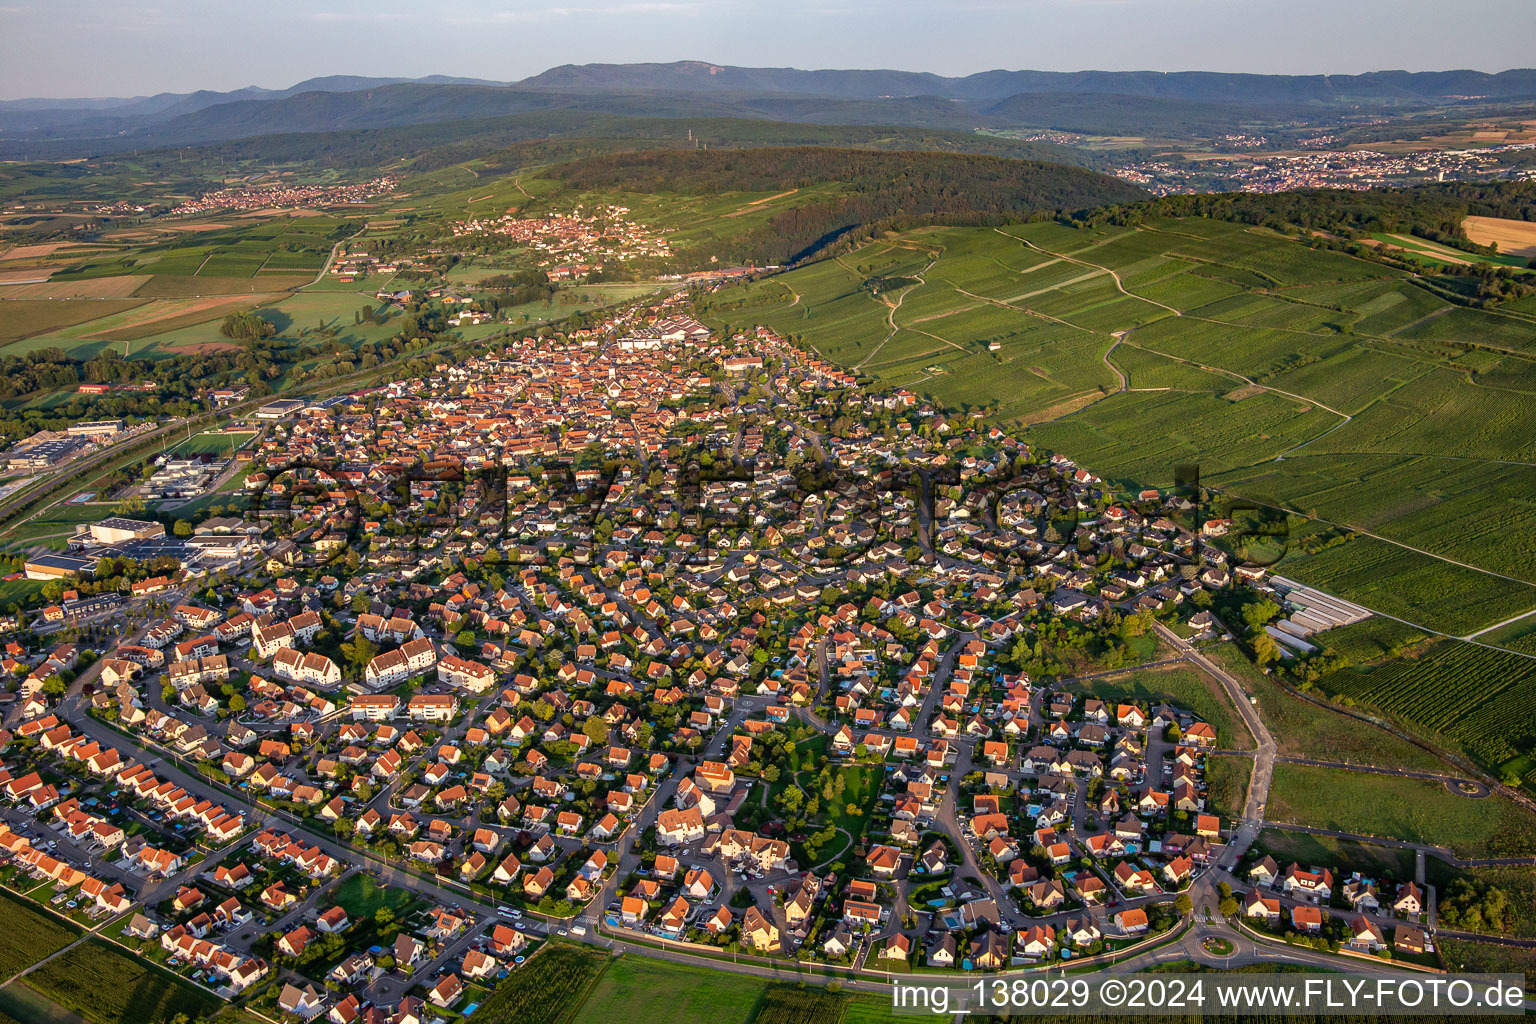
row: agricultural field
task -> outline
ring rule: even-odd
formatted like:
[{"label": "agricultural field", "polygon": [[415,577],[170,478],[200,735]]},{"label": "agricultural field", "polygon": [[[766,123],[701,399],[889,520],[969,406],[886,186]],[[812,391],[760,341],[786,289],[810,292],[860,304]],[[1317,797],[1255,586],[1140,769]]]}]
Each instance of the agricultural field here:
[{"label": "agricultural field", "polygon": [[1443,961],[1452,969],[1474,972],[1523,974],[1529,977],[1536,974],[1536,949],[1442,936],[1437,936],[1436,943]]},{"label": "agricultural field", "polygon": [[[1226,643],[1202,652],[1242,682],[1247,691],[1257,697],[1260,714],[1276,740],[1279,753],[1289,756],[1427,771],[1453,771],[1440,758],[1419,746],[1375,726],[1290,693],[1275,680],[1259,671],[1235,645]],[[1329,646],[1334,647],[1332,631],[1324,636]]]},{"label": "agricultural field", "polygon": [[1145,706],[1165,701],[1193,712],[1216,729],[1218,746],[1224,749],[1249,750],[1254,748],[1253,739],[1218,683],[1191,669],[1176,667],[1166,669],[1140,670],[1120,676],[1068,684],[1062,688],[1112,701],[1134,702]]},{"label": "agricultural field", "polygon": [[1328,630],[1321,638],[1327,647],[1343,655],[1354,665],[1362,665],[1410,653],[1430,638],[1423,632],[1396,620],[1379,617],[1373,617],[1360,622]]},{"label": "agricultural field", "polygon": [[575,1024],[632,1024],[637,1021],[667,1021],[673,1024],[750,1024],[763,998],[766,984],[762,979],[691,965],[670,963],[627,954],[611,962],[571,1020]]},{"label": "agricultural field", "polygon": [[[1197,463],[1204,480],[1222,489],[1380,535],[1407,548],[1361,538],[1318,555],[1291,555],[1284,571],[1378,610],[1460,636],[1536,607],[1536,588],[1474,571],[1479,568],[1536,584],[1535,476],[1536,318],[1519,306],[1485,311],[1452,306],[1403,271],[1302,244],[1267,230],[1218,221],[1163,220],[1137,227],[1070,228],[1056,223],[1015,225],[1000,229],[925,228],[885,237],[850,253],[763,280],[722,289],[702,302],[708,320],[738,327],[763,322],[859,373],[874,387],[905,386],[951,409],[980,411],[994,420],[1028,426],[1038,446],[1068,454],[1122,490],[1168,484],[1176,464]],[[877,277],[907,277],[915,283],[877,297],[864,285]]]},{"label": "agricultural field", "polygon": [[[125,354],[145,355],[189,341],[172,337],[177,331],[207,324],[234,310],[270,303],[311,282],[324,265],[334,244],[356,230],[358,222],[324,216],[281,216],[265,218],[194,219],[165,226],[117,233],[96,246],[32,246],[11,250],[0,269],[46,261],[47,271],[0,275],[0,344],[8,355],[54,346],[77,358],[89,358],[113,342]],[[217,341],[216,333],[202,329],[190,343]]]},{"label": "agricultural field", "polygon": [[1389,715],[1442,746],[1460,750],[1495,774],[1536,782],[1536,717],[1529,712],[1536,698],[1536,659],[1455,640],[1436,640],[1411,657],[1392,659],[1377,665],[1352,666],[1323,678],[1321,688],[1360,705]]},{"label": "agricultural field", "polygon": [[[603,974],[608,964],[608,953],[554,942],[543,948],[496,988],[493,994],[481,1003],[470,1019],[473,1024],[563,1024],[584,1003],[594,980]],[[674,999],[678,993],[664,993],[668,999]],[[645,1018],[625,1017],[629,1021]]]},{"label": "agricultural field", "polygon": [[1536,605],[1536,591],[1529,584],[1492,575],[1435,558],[1383,540],[1355,535],[1342,543],[1311,554],[1293,548],[1274,568],[1282,575],[1357,602],[1369,609],[1451,635],[1462,636],[1521,614]]},{"label": "agricultural field", "polygon": [[356,231],[357,222],[328,216],[309,217],[284,215],[241,223],[235,218],[183,222],[182,226],[202,224],[206,230],[158,233],[145,240],[133,239],[125,252],[87,257],[54,273],[57,280],[147,273],[159,275],[251,278],[279,253],[278,266],[286,269],[318,271],[334,244]]},{"label": "agricultural field", "polygon": [[1468,216],[1463,223],[1463,228],[1471,240],[1481,245],[1496,245],[1501,255],[1511,255],[1529,258],[1536,257],[1536,224],[1525,221],[1479,216]]},{"label": "agricultural field", "polygon": [[1536,820],[1529,811],[1498,795],[1476,798],[1453,793],[1443,783],[1362,772],[1277,763],[1265,815],[1272,820],[1370,836],[1444,846],[1465,857],[1528,855],[1536,849]]},{"label": "agricultural field", "polygon": [[83,300],[7,299],[0,288],[0,330],[0,346],[7,346],[12,342],[126,312],[144,305],[149,300],[132,298]]},{"label": "agricultural field", "polygon": [[121,951],[103,941],[92,939],[49,961],[27,977],[29,985],[61,1006],[97,1024],[142,1024],[169,1020],[181,1013],[193,1020],[214,1015],[225,1005],[221,999],[199,989],[164,970]]},{"label": "agricultural field", "polygon": [[[1503,251],[1493,256],[1477,254],[1439,244],[1421,237],[1404,233],[1374,233],[1372,237],[1385,248],[1397,250],[1396,254],[1404,256],[1431,266],[1446,265],[1462,266],[1480,264],[1525,269],[1528,264],[1523,256]],[[1493,218],[1467,218],[1471,220],[1501,222]],[[1485,229],[1480,232],[1486,237],[1495,233]],[[1498,232],[1499,236],[1509,240],[1508,232]],[[1520,222],[1502,221],[1506,223],[1520,224]]]},{"label": "agricultural field", "polygon": [[42,911],[27,901],[5,890],[0,890],[0,908],[3,912],[6,926],[0,936],[0,979],[8,978],[63,948],[78,938],[78,928]]},{"label": "agricultural field", "polygon": [[768,988],[753,1020],[753,1024],[841,1024],[849,1001],[842,995],[830,992],[818,986],[799,986],[781,983]]}]

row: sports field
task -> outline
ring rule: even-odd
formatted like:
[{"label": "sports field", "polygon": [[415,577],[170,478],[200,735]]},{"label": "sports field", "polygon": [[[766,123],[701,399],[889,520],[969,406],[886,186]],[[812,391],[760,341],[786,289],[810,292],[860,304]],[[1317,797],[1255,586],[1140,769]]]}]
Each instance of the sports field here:
[{"label": "sports field", "polygon": [[214,454],[227,457],[257,434],[255,431],[210,431],[196,434],[178,444],[172,453],[176,458],[203,454]]}]

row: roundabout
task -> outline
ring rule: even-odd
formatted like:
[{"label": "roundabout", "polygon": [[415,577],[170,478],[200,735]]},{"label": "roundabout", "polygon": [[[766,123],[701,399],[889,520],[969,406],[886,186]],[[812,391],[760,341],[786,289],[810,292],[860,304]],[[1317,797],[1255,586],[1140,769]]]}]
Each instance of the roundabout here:
[{"label": "roundabout", "polygon": [[1227,957],[1234,953],[1235,949],[1234,943],[1227,939],[1216,936],[1207,936],[1201,942],[1201,946],[1204,951],[1212,956]]}]

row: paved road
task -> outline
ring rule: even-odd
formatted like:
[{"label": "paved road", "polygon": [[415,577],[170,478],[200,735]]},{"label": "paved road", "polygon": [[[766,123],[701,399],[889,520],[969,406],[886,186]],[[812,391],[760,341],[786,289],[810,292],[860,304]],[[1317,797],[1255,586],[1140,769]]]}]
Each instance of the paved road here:
[{"label": "paved road", "polygon": [[1221,855],[1220,866],[1227,869],[1234,867],[1259,835],[1264,823],[1264,812],[1272,779],[1277,747],[1273,737],[1238,680],[1222,669],[1162,623],[1153,619],[1155,630],[1181,654],[1184,659],[1218,680],[1224,688],[1258,745],[1256,750],[1242,819]]},{"label": "paved road", "polygon": [[[369,995],[384,1003],[437,970],[451,967],[495,919],[495,905],[442,879],[433,880],[405,871],[380,856],[302,827],[287,815],[252,806],[179,763],[163,750],[142,745],[87,715],[79,693],[86,672],[60,709],[79,731],[150,765],[157,775],[174,781],[193,793],[245,811],[253,825],[284,829],[350,866],[371,871],[389,884],[407,887],[438,903],[462,906],[474,916],[474,923],[408,980],[387,974],[369,985]],[[1338,959],[1289,946],[1271,948],[1235,932],[1219,919],[1204,920],[1217,901],[1216,885],[1259,833],[1274,757],[1274,741],[1237,681],[1160,624],[1158,629],[1180,654],[1179,660],[1190,662],[1220,681],[1259,743],[1244,817],[1222,857],[1222,865],[1204,873],[1190,891],[1196,906],[1196,924],[1177,943],[1133,957],[1116,968],[1128,970],[1176,959],[1214,960],[1198,945],[1203,937],[1217,933],[1234,944],[1234,955],[1217,961],[1235,966],[1249,962],[1290,962],[1339,969]],[[664,950],[601,931],[604,911],[616,894],[618,882],[640,864],[630,839],[653,823],[659,811],[669,803],[678,781],[704,757],[720,757],[737,725],[763,703],[757,698],[740,698],[726,716],[699,757],[680,757],[612,849],[617,863],[598,894],[581,915],[590,926],[582,942],[768,978],[803,977],[799,967],[781,962],[740,962],[728,964],[674,947]],[[957,755],[937,819],[962,850],[963,872],[981,879],[1011,924],[1018,921],[1012,899],[988,873],[982,871],[957,815],[958,779],[974,767],[969,742],[956,742]],[[917,720],[923,732],[939,710],[938,703],[958,653],[974,636],[957,633],[940,662]],[[197,867],[146,887],[140,897],[146,902],[204,870],[237,843]],[[333,880],[280,920],[279,925],[290,927],[322,908],[324,894]],[[552,923],[529,911],[520,924],[538,930]],[[727,871],[719,900],[727,900],[735,884]],[[847,976],[848,968],[809,978],[824,981]],[[748,882],[764,906],[761,890],[774,878]],[[386,805],[392,788],[386,787],[374,797]],[[825,731],[829,725],[808,712],[805,717]],[[1536,857],[1496,863],[1536,863]],[[825,672],[824,658],[818,657],[818,668]],[[689,849],[675,851],[686,860]],[[1362,960],[1360,969],[1375,969]]]}]

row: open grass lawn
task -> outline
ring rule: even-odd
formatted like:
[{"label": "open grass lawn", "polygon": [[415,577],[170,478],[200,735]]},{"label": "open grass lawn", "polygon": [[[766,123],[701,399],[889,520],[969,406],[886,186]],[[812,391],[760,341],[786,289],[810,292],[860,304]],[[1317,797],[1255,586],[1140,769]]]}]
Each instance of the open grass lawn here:
[{"label": "open grass lawn", "polygon": [[1165,669],[1141,670],[1106,679],[1097,679],[1071,684],[1067,688],[1079,693],[1100,697],[1108,702],[1138,703],[1148,714],[1155,703],[1166,702],[1192,712],[1217,730],[1217,744],[1224,749],[1251,750],[1256,746],[1246,727],[1217,682],[1192,669],[1180,667]]},{"label": "open grass lawn", "polygon": [[590,995],[571,1019],[576,1024],[634,1024],[641,1021],[664,1021],[670,1024],[751,1024],[768,986],[762,979],[699,966],[676,964],[627,954],[613,961],[591,990]]},{"label": "open grass lawn", "polygon": [[415,900],[409,889],[381,886],[372,876],[356,872],[347,878],[329,895],[328,903],[342,906],[354,922],[373,917],[379,908],[387,906],[399,916]]},{"label": "open grass lawn", "polygon": [[36,906],[6,890],[0,890],[0,919],[4,926],[0,931],[0,979],[8,978],[68,945],[79,936],[78,928],[40,910]]},{"label": "open grass lawn", "polygon": [[45,581],[28,580],[23,577],[16,580],[0,580],[0,609],[14,603],[21,604],[26,602],[39,593],[45,585]]},{"label": "open grass lawn", "polygon": [[1306,866],[1331,867],[1337,877],[1341,871],[1346,876],[1354,870],[1368,877],[1388,876],[1397,880],[1408,880],[1414,878],[1415,852],[1407,849],[1364,844],[1356,841],[1271,829],[1263,830],[1257,846],[1274,858],[1282,868],[1293,862]]},{"label": "open grass lawn", "polygon": [[168,1021],[180,1013],[194,1019],[213,1015],[225,1005],[219,998],[197,988],[169,972],[123,952],[95,938],[51,960],[28,976],[29,984],[61,1006],[97,1024],[145,1024]]},{"label": "open grass lawn", "polygon": [[884,1022],[892,1019],[887,998],[835,992],[820,986],[778,982],[699,966],[670,963],[642,956],[626,955],[613,960],[571,1019],[572,1024],[631,1024],[638,1021],[656,1021],[668,1024],[839,1024],[843,1022]]},{"label": "open grass lawn", "polygon": [[[483,1001],[470,1019],[475,1024],[560,1024],[580,1017],[572,1017],[579,1007],[583,1007],[592,984],[609,966],[608,953],[585,947],[578,947],[562,943],[549,943],[497,987],[491,996]],[[658,1018],[636,1017],[621,1018],[628,1022],[649,1019],[669,1019],[664,1015]],[[665,996],[675,998],[679,993],[671,992]]]},{"label": "open grass lawn", "polygon": [[864,994],[855,994],[847,997],[847,1005],[843,1018],[844,1024],[889,1024],[893,1019],[889,997],[882,997]]},{"label": "open grass lawn", "polygon": [[[1206,655],[1241,681],[1247,691],[1259,699],[1258,710],[1275,740],[1280,754],[1299,757],[1433,771],[1451,771],[1441,759],[1421,747],[1377,727],[1292,694],[1272,678],[1263,674],[1234,644],[1228,643],[1206,650]],[[1323,638],[1332,646],[1332,632]]]},{"label": "open grass lawn", "polygon": [[1211,755],[1207,760],[1206,779],[1208,789],[1207,808],[1228,823],[1241,819],[1247,796],[1253,765],[1252,758],[1240,756]]},{"label": "open grass lawn", "polygon": [[1536,849],[1536,816],[1498,795],[1477,799],[1454,794],[1439,782],[1280,763],[1276,765],[1265,815],[1274,820],[1371,836],[1445,846],[1464,856],[1527,855]]},{"label": "open grass lawn", "polygon": [[[65,538],[72,534],[81,523],[93,522],[107,517],[107,506],[84,504],[59,503],[40,513],[37,518],[28,520],[10,528],[0,535],[0,546],[25,547],[43,537]],[[23,591],[28,589],[21,584],[35,584],[36,581],[17,580],[12,583],[0,583],[0,588],[13,587]]]}]

